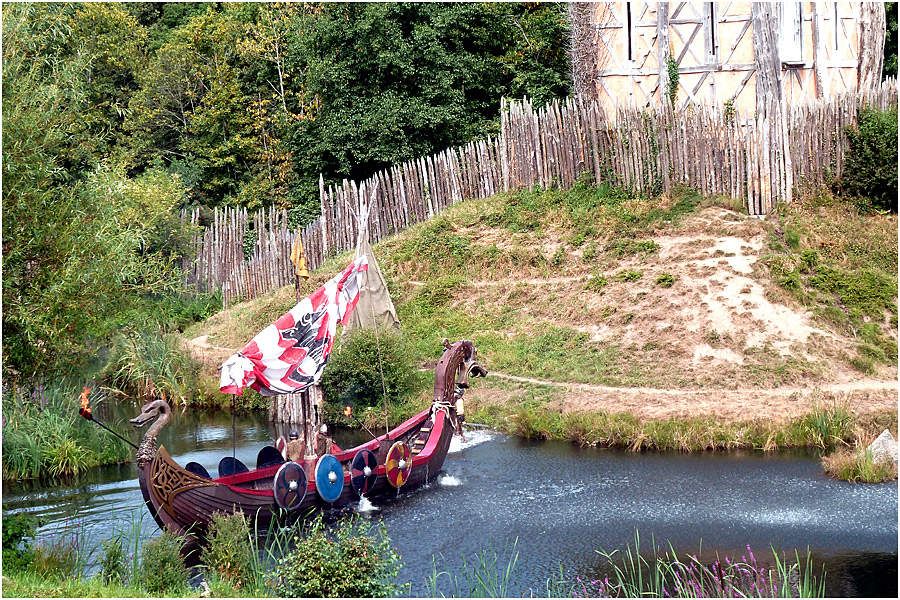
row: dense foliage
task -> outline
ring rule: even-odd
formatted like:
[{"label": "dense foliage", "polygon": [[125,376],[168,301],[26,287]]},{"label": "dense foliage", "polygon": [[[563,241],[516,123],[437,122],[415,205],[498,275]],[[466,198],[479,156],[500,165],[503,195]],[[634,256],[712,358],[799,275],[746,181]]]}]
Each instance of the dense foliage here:
[{"label": "dense foliage", "polygon": [[76,475],[91,467],[130,460],[131,451],[123,442],[108,435],[98,434],[96,427],[80,417],[77,411],[79,388],[61,382],[50,388],[41,388],[28,392],[21,388],[7,388],[3,395],[3,414],[6,421],[3,429],[2,444],[3,453],[2,476],[4,480],[46,477],[62,477]]},{"label": "dense foliage", "polygon": [[496,5],[483,4],[367,3],[359,4],[248,4],[200,5],[189,9],[170,4],[134,9],[152,49],[129,102],[125,127],[129,135],[132,165],[139,170],[158,163],[181,176],[194,200],[209,204],[233,202],[252,207],[274,203],[291,208],[301,222],[317,214],[318,173],[330,181],[340,177],[362,178],[389,164],[422,155],[495,131],[500,96],[532,95],[540,102],[569,92],[565,47],[566,22],[560,5],[524,4]]},{"label": "dense foliage", "polygon": [[295,222],[303,223],[318,213],[318,178],[365,177],[376,169],[496,131],[501,96],[531,95],[539,102],[569,92],[565,11],[557,4],[460,4],[52,3],[3,6],[3,286],[4,372],[8,376],[27,378],[59,371],[78,372],[92,359],[102,359],[112,333],[124,325],[155,321],[171,328],[182,301],[179,259],[189,252],[190,228],[181,223],[177,210],[192,205],[238,204],[251,208],[274,204],[290,209]]},{"label": "dense foliage", "polygon": [[187,585],[189,570],[185,565],[181,556],[181,550],[184,540],[165,530],[157,537],[147,542],[143,546],[141,556],[141,581],[144,588],[152,594],[159,595],[170,594],[175,591],[184,589]]},{"label": "dense foliage", "polygon": [[846,128],[850,147],[844,163],[844,173],[841,183],[842,191],[848,195],[868,199],[875,208],[897,212],[898,183],[898,114],[896,108],[884,111],[872,108],[860,109],[857,127]]},{"label": "dense foliage", "polygon": [[395,581],[401,566],[400,556],[393,550],[383,524],[377,530],[363,520],[344,519],[333,531],[329,531],[320,519],[312,522],[305,532],[298,534],[295,540],[296,546],[278,562],[274,575],[275,591],[281,597],[353,597],[366,598],[398,596],[402,590]]},{"label": "dense foliage", "polygon": [[884,48],[883,79],[890,77],[897,77],[898,73],[897,51],[898,45],[898,2],[885,2],[886,24],[886,32]]},{"label": "dense foliage", "polygon": [[4,513],[2,519],[2,562],[4,570],[8,573],[18,571],[26,567],[31,561],[33,557],[33,548],[31,543],[36,532],[37,522],[31,514],[21,512],[13,514]]},{"label": "dense foliage", "polygon": [[350,405],[369,406],[382,405],[384,400],[395,403],[401,400],[415,388],[415,365],[402,336],[394,331],[382,329],[377,332],[370,330],[356,330],[341,339],[330,358],[322,379],[323,390],[327,401],[342,406]]}]

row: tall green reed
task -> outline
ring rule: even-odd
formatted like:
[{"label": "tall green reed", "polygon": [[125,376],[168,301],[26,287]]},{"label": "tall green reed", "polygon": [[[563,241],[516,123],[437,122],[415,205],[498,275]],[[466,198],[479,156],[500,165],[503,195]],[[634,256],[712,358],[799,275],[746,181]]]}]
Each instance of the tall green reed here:
[{"label": "tall green reed", "polygon": [[[31,479],[41,477],[55,478],[77,475],[94,466],[127,461],[131,456],[131,450],[124,442],[104,433],[98,433],[96,426],[85,421],[78,413],[81,386],[61,379],[46,388],[38,387],[39,392],[23,387],[4,387],[2,399],[5,422],[3,440],[3,479]],[[104,401],[103,396],[94,394],[92,402],[96,411]]]},{"label": "tall green reed", "polygon": [[470,565],[465,557],[459,574],[444,570],[438,572],[437,561],[433,557],[432,572],[426,579],[426,588],[430,597],[472,597],[501,598],[519,595],[512,590],[513,579],[519,556],[516,539],[513,544],[509,558],[502,564],[496,550],[484,550],[478,553]]}]

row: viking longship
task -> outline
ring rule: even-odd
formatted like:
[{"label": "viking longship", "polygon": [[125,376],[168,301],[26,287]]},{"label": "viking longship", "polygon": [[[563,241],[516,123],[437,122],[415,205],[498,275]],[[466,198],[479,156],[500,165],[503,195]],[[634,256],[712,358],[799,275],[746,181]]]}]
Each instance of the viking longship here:
[{"label": "viking longship", "polygon": [[[451,344],[445,340],[443,353],[435,369],[434,395],[431,406],[393,429],[355,448],[290,460],[275,446],[265,446],[259,451],[255,468],[251,469],[230,455],[223,458],[214,477],[199,463],[178,464],[163,447],[157,446],[157,436],[173,416],[165,400],[150,401],[131,422],[141,427],[156,419],[137,448],[140,487],[150,512],[161,527],[192,539],[202,535],[215,512],[242,512],[264,528],[274,519],[302,518],[318,509],[347,506],[365,497],[373,502],[422,485],[438,476],[447,455],[456,424],[455,403],[467,389],[469,376],[484,376],[487,372],[478,364],[476,346],[467,339]],[[267,394],[293,392],[319,380],[332,344],[337,323],[345,323],[357,301],[361,286],[356,277],[366,269],[365,255],[263,331],[222,366],[221,391],[236,394],[248,386]]]}]

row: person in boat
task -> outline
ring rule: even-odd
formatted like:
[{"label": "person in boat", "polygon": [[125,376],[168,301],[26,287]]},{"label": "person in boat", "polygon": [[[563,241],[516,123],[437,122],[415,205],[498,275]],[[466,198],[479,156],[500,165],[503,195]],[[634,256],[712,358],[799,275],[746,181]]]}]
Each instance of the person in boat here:
[{"label": "person in boat", "polygon": [[297,462],[303,459],[305,454],[306,449],[303,441],[299,439],[298,431],[292,430],[289,435],[290,439],[286,448],[286,456],[287,460]]},{"label": "person in boat", "polygon": [[316,452],[317,456],[321,456],[325,454],[333,454],[341,451],[341,449],[328,434],[328,429],[326,424],[322,424],[316,436]]},{"label": "person in boat", "polygon": [[465,419],[464,395],[465,391],[465,385],[457,383],[454,390],[454,397],[456,416],[456,431],[459,436],[464,443],[466,439],[462,425]]}]

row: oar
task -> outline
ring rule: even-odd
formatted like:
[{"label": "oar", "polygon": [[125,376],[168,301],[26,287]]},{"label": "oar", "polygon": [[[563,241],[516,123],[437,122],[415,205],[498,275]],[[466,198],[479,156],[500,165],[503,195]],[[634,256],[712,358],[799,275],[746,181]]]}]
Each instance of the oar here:
[{"label": "oar", "polygon": [[87,420],[96,424],[137,450],[138,446],[101,422],[94,417],[89,403],[87,398],[90,391],[91,390],[85,387],[81,397],[82,404],[79,410],[80,415]]}]

